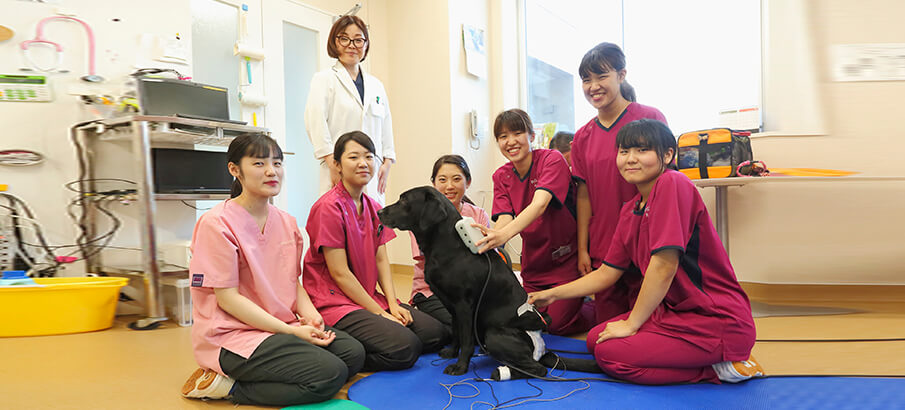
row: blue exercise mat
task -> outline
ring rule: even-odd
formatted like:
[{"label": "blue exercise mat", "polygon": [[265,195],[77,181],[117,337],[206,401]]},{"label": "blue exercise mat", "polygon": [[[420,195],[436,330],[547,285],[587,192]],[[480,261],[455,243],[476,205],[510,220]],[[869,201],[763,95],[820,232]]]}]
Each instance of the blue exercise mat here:
[{"label": "blue exercise mat", "polygon": [[[521,403],[519,409],[543,409],[557,407],[563,409],[701,409],[905,409],[905,379],[821,377],[783,377],[758,379],[736,384],[704,384],[661,386],[647,386],[594,381],[583,382],[556,382],[536,380],[522,380],[495,382],[472,381],[476,374],[486,379],[499,364],[487,356],[474,357],[468,374],[460,376],[451,376],[441,373],[453,360],[440,359],[436,353],[422,356],[410,370],[377,372],[351,385],[348,393],[349,399],[372,409],[442,409],[448,404],[450,409],[466,409],[485,410],[500,402],[501,407]],[[585,351],[584,341],[544,334],[548,349]],[[582,377],[607,377],[603,375],[554,370],[551,375],[569,378]],[[467,398],[451,398],[448,391],[441,383],[450,385],[463,380],[473,386],[459,384],[450,389],[455,396],[476,396]],[[560,354],[564,356],[582,357],[570,354]],[[567,398],[556,399],[571,393]]]}]

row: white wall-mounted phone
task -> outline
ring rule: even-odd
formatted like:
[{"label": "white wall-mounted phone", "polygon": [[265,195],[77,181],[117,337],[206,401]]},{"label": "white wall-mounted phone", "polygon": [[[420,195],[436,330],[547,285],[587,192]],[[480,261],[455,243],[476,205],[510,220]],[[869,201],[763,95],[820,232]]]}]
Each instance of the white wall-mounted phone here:
[{"label": "white wall-mounted phone", "polygon": [[473,138],[477,138],[479,135],[479,126],[478,115],[477,110],[474,109],[469,112],[469,120],[471,136]]}]

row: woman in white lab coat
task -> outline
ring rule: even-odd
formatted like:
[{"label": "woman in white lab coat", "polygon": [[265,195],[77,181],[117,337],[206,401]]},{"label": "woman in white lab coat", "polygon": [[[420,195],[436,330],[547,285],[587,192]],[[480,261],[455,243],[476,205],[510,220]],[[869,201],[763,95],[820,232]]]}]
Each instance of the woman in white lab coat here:
[{"label": "woman in white lab coat", "polygon": [[323,194],[330,190],[339,179],[339,174],[329,157],[333,153],[335,140],[342,134],[352,131],[362,131],[370,137],[376,147],[375,169],[377,178],[373,178],[366,188],[366,194],[383,205],[385,201],[385,192],[390,169],[396,158],[394,148],[391,117],[388,99],[382,83],[376,78],[364,72],[360,64],[368,54],[370,44],[366,25],[358,16],[343,16],[334,23],[329,35],[327,47],[328,55],[339,60],[332,68],[315,74],[312,80],[305,112],[305,124],[308,135],[313,145],[315,158],[319,160],[321,165],[319,192]]}]

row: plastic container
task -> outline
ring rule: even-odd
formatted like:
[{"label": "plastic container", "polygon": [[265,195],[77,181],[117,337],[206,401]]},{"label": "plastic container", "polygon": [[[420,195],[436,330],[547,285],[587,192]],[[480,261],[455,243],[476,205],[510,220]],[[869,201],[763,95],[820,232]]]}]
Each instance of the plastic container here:
[{"label": "plastic container", "polygon": [[192,312],[192,302],[190,290],[190,279],[184,278],[166,277],[161,280],[165,307],[169,316],[181,326],[185,327],[193,325]]},{"label": "plastic container", "polygon": [[0,287],[0,337],[49,335],[85,332],[100,330],[112,327],[120,289],[128,283],[127,278],[104,277],[58,277],[56,278],[33,278],[40,287]]},{"label": "plastic container", "polygon": [[26,275],[26,271],[2,271],[2,277],[0,277],[0,287],[7,286],[40,286],[31,278]]}]

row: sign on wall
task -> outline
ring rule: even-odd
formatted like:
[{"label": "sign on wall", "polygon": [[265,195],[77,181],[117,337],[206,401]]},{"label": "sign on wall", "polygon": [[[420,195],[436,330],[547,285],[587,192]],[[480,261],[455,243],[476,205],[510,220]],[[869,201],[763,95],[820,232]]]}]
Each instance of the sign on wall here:
[{"label": "sign on wall", "polygon": [[874,44],[841,44],[832,46],[831,52],[833,76],[834,81],[846,82],[859,81],[900,81],[905,80],[905,43],[876,43]]}]

